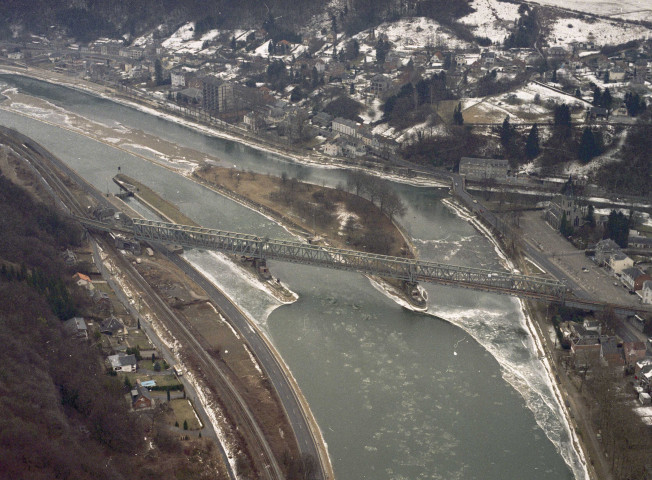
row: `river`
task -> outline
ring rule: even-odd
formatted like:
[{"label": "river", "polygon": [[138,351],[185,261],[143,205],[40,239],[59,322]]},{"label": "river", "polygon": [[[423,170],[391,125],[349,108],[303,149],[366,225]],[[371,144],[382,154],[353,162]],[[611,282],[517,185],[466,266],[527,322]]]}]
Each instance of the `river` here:
[{"label": "river", "polygon": [[[425,284],[430,304],[427,314],[414,313],[399,306],[362,275],[278,262],[270,263],[272,272],[300,297],[294,304],[282,305],[261,290],[253,289],[214,253],[190,251],[184,254],[229,294],[265,330],[294,374],[324,434],[337,479],[556,479],[587,478],[582,463],[571,444],[569,430],[516,298]],[[114,191],[111,179],[118,169],[144,182],[200,224],[208,227],[287,238],[289,234],[269,219],[205,190],[178,173],[56,125],[66,126],[66,111],[126,132],[140,130],[223,159],[224,164],[258,172],[299,176],[311,182],[334,186],[347,182],[344,170],[303,165],[230,141],[210,136],[119,104],[62,87],[20,77],[1,75],[0,83],[49,102],[56,115],[33,111],[27,116],[0,109],[0,124],[12,127],[35,139],[66,162],[99,189]],[[497,269],[504,265],[493,244],[444,202],[448,194],[440,189],[394,184],[407,207],[407,214],[399,220],[411,237],[421,259]]]}]

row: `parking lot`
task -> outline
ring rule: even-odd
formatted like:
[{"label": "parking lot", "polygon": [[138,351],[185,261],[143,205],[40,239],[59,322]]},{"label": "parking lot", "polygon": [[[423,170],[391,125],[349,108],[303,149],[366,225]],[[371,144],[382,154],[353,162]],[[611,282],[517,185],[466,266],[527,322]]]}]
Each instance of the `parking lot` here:
[{"label": "parking lot", "polygon": [[577,249],[544,221],[539,211],[529,211],[523,213],[520,226],[523,239],[540,252],[589,294],[596,299],[612,303],[641,306],[641,298],[637,295],[632,295],[612,273],[597,265],[581,251]]}]

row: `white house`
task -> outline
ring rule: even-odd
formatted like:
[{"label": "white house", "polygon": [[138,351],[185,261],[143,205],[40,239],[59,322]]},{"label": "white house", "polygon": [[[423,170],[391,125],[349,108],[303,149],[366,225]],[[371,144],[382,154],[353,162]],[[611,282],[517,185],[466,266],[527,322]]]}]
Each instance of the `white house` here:
[{"label": "white house", "polygon": [[615,252],[609,255],[608,264],[612,271],[617,274],[622,274],[624,271],[633,267],[633,260],[623,253],[619,251],[620,252]]},{"label": "white house", "polygon": [[342,149],[340,145],[336,142],[329,142],[324,145],[324,150],[323,150],[326,155],[333,156],[338,156],[342,155]]},{"label": "white house", "polygon": [[173,71],[170,73],[171,77],[171,84],[172,88],[184,87],[186,86],[186,82],[185,73],[182,71]]},{"label": "white house", "polygon": [[132,372],[136,371],[137,367],[137,361],[135,355],[127,355],[123,353],[109,356],[108,359],[112,369],[115,371],[128,372]]},{"label": "white house", "polygon": [[641,295],[642,293],[642,302],[645,304],[652,304],[652,281],[650,280],[646,280],[643,284],[642,290]]}]

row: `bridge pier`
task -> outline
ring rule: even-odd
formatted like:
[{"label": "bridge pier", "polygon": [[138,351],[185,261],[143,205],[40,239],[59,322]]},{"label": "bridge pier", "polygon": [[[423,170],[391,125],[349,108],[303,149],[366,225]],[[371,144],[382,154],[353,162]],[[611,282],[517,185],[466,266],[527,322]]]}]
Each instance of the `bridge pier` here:
[{"label": "bridge pier", "polygon": [[419,286],[418,282],[412,281],[403,281],[402,283],[403,289],[411,303],[417,307],[422,308],[426,306],[427,302],[427,296],[423,290]]}]

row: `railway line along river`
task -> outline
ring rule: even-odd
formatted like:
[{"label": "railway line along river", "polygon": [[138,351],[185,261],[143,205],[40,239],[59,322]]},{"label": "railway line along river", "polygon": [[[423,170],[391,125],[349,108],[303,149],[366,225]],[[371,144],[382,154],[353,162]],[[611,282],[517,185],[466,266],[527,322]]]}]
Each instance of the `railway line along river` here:
[{"label": "railway line along river", "polygon": [[[415,313],[399,306],[368,279],[358,274],[278,262],[271,262],[272,273],[300,296],[295,303],[282,305],[268,293],[251,288],[212,253],[192,250],[184,255],[235,300],[266,332],[292,371],[321,428],[338,479],[565,479],[588,478],[582,459],[573,446],[571,433],[545,364],[540,357],[518,299],[434,285],[424,285],[429,299],[428,313]],[[1,104],[0,124],[11,127],[35,139],[102,191],[115,188],[109,182],[119,167],[180,207],[183,213],[206,227],[286,238],[290,234],[269,219],[205,189],[168,167],[189,171],[198,159],[160,154],[166,141],[220,159],[224,165],[278,175],[299,176],[306,181],[333,186],[347,183],[345,170],[304,165],[230,141],[213,137],[129,107],[62,87],[22,77],[1,75],[1,89],[27,95],[20,101],[9,99]],[[504,260],[485,236],[445,202],[447,191],[395,183],[396,190],[408,208],[400,222],[417,248],[420,259],[489,268],[503,268]],[[137,144],[134,139],[150,138],[147,144]],[[104,137],[102,143],[91,138]]]}]

